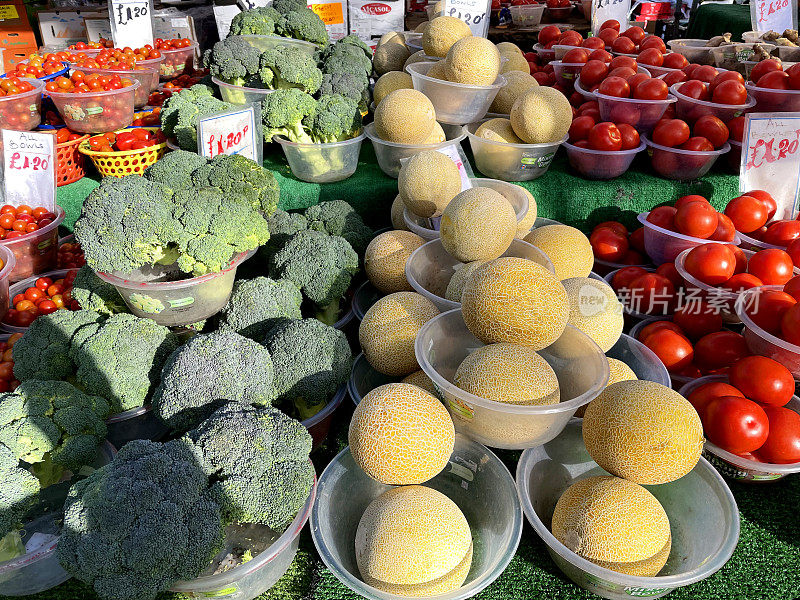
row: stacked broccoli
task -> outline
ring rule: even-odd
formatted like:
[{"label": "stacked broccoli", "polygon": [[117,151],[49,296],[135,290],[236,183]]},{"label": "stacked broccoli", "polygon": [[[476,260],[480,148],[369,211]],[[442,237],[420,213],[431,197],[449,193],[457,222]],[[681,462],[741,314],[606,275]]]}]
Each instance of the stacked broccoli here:
[{"label": "stacked broccoli", "polygon": [[323,21],[302,1],[290,0],[282,2],[274,2],[271,7],[260,7],[240,12],[232,19],[229,35],[234,36],[251,34],[262,35],[275,35],[308,41],[323,47],[329,43],[329,38]]}]

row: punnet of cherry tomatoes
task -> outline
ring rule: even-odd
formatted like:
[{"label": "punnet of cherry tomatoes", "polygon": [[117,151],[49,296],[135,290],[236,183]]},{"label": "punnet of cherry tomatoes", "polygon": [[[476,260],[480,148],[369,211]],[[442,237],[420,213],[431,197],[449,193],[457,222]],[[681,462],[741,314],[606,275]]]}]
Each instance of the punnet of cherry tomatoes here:
[{"label": "punnet of cherry tomatoes", "polygon": [[63,276],[52,276],[46,275],[19,282],[11,287],[11,305],[3,322],[7,326],[22,328],[28,327],[38,316],[52,313],[58,310],[80,310],[80,305],[71,296],[72,285],[78,270],[68,270]]},{"label": "punnet of cherry tomatoes", "polygon": [[3,205],[0,209],[0,239],[14,239],[34,232],[52,223],[57,218],[55,214],[42,207],[32,208],[26,205],[21,205],[17,207],[9,205]]},{"label": "punnet of cherry tomatoes", "polygon": [[97,152],[124,152],[149,148],[164,143],[167,139],[160,130],[154,132],[141,128],[135,128],[125,131],[111,132],[89,138],[88,143],[90,150]]},{"label": "punnet of cherry tomatoes", "polygon": [[9,336],[7,340],[0,340],[0,392],[12,391],[20,385],[19,381],[15,379],[13,372],[14,361],[13,360],[13,353],[12,349],[15,343],[22,337],[22,333],[14,333]]},{"label": "punnet of cherry tomatoes", "polygon": [[160,72],[162,79],[172,79],[192,69],[194,61],[194,51],[197,44],[186,38],[163,39],[157,38],[154,42],[156,48],[162,52],[164,59],[160,65]]},{"label": "punnet of cherry tomatoes", "polygon": [[13,76],[0,79],[0,128],[20,130],[30,130],[38,126],[41,122],[41,92],[44,85],[40,81]]},{"label": "punnet of cherry tomatoes", "polygon": [[131,87],[134,83],[132,79],[115,74],[111,75],[105,75],[97,73],[86,74],[79,70],[76,70],[68,77],[61,76],[46,84],[45,88],[47,92],[66,93],[73,93],[77,94],[115,90]]},{"label": "punnet of cherry tomatoes", "polygon": [[62,60],[57,55],[52,53],[41,55],[37,53],[32,53],[26,61],[22,61],[17,64],[12,71],[6,73],[7,77],[32,78],[37,78],[42,79],[53,75],[57,73],[66,72],[67,67]]},{"label": "punnet of cherry tomatoes", "polygon": [[70,57],[70,61],[74,66],[111,69],[116,70],[132,70],[146,61],[150,64],[157,65],[163,57],[161,51],[149,44],[135,49],[130,47],[120,48],[108,47],[102,48],[99,52],[92,56],[78,54]]}]

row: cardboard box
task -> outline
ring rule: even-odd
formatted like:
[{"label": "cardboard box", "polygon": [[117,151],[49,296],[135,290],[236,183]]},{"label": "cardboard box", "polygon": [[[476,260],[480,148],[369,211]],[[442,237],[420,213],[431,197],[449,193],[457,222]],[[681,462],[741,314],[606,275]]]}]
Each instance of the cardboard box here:
[{"label": "cardboard box", "polygon": [[378,38],[384,34],[393,31],[402,31],[406,28],[404,24],[405,10],[405,2],[401,0],[348,0],[349,12],[349,32],[356,35],[364,41],[369,43],[373,38]]},{"label": "cardboard box", "polygon": [[43,43],[45,46],[64,47],[80,41],[87,41],[84,19],[88,18],[97,19],[108,19],[108,11],[93,11],[69,9],[42,11],[38,13],[39,25]]},{"label": "cardboard box", "polygon": [[36,46],[36,39],[27,17],[26,9],[22,1],[16,2],[0,2],[0,47],[7,49],[17,49],[21,47],[25,47]]},{"label": "cardboard box", "polygon": [[4,48],[2,56],[4,69],[6,73],[10,71],[20,62],[28,59],[29,55],[37,51],[39,47],[35,44],[31,46],[15,47]]}]

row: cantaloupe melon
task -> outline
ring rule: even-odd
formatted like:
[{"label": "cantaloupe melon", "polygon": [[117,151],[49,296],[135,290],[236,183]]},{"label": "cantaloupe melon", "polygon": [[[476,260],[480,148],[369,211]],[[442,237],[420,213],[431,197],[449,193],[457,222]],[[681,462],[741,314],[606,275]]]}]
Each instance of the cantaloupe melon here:
[{"label": "cantaloupe melon", "polygon": [[505,114],[510,114],[512,108],[517,99],[523,95],[529,90],[539,85],[535,78],[529,74],[519,71],[511,71],[503,74],[506,80],[506,84],[499,90],[490,107],[489,112]]},{"label": "cantaloupe melon", "polygon": [[410,74],[400,71],[391,71],[379,77],[375,84],[373,92],[373,100],[376,107],[386,95],[398,89],[414,89]]},{"label": "cantaloupe melon", "polygon": [[608,386],[621,381],[637,380],[638,378],[633,370],[625,363],[617,359],[607,357],[610,373]]},{"label": "cantaloupe melon", "polygon": [[390,584],[373,580],[370,585],[390,594],[414,598],[427,597],[452,591],[461,587],[468,576],[472,564],[473,552],[473,547],[472,544],[461,563],[449,573],[428,583],[405,585]]},{"label": "cantaloupe melon", "polygon": [[509,52],[501,56],[506,59],[501,65],[501,73],[505,73],[515,71],[530,74],[530,66],[526,58],[522,54],[514,52]]},{"label": "cantaloupe melon", "polygon": [[556,277],[562,280],[574,277],[588,277],[594,263],[594,258],[592,249],[588,239],[579,229],[562,224],[556,224],[535,228],[523,239],[546,253],[554,265]]},{"label": "cantaloupe melon", "polygon": [[446,155],[435,150],[425,150],[410,157],[401,166],[398,177],[398,191],[406,206],[410,212],[421,217],[433,217],[440,216],[446,207],[461,190],[462,185],[461,176],[458,168],[452,159]]},{"label": "cantaloupe melon", "polygon": [[524,143],[514,132],[510,120],[502,118],[494,118],[488,120],[481,124],[475,132],[477,137],[497,142],[503,143],[520,144]]},{"label": "cantaloupe melon", "polygon": [[405,264],[411,254],[427,241],[423,238],[409,231],[394,230],[382,233],[377,236],[370,242],[365,251],[364,264],[366,274],[371,283],[380,291],[386,294],[406,290],[410,291],[413,289],[406,278],[405,273]]},{"label": "cantaloupe melon", "polygon": [[403,67],[404,71],[410,64],[414,64],[420,62],[427,62],[428,60],[423,50],[419,50],[419,51],[412,53],[406,61]]},{"label": "cantaloupe melon", "polygon": [[453,383],[463,390],[482,398],[498,402],[520,405],[540,405],[557,404],[560,399],[559,384],[554,370],[544,358],[531,348],[516,344],[496,343],[481,347],[473,351],[461,362],[454,376]]},{"label": "cantaloupe melon", "polygon": [[416,386],[426,391],[435,396],[437,394],[433,382],[421,369],[403,378],[401,382]]},{"label": "cantaloupe melon", "polygon": [[456,195],[444,209],[440,225],[440,237],[442,245],[449,254],[461,262],[470,262],[478,260],[490,260],[501,256],[508,248],[515,237],[517,228],[517,220],[515,211],[507,199],[491,188],[475,187],[466,190]]},{"label": "cantaloupe melon", "polygon": [[595,476],[575,481],[559,498],[553,513],[551,531],[558,540],[573,552],[589,560],[626,563],[637,562],[651,558],[662,550],[670,538],[670,526],[668,516],[655,496],[642,486],[618,477],[608,476]]},{"label": "cantaloupe melon", "polygon": [[449,80],[458,83],[484,86],[493,85],[500,72],[500,54],[495,45],[486,38],[471,36],[458,40],[449,50],[445,59],[447,63]]},{"label": "cantaloupe melon", "polygon": [[445,57],[452,46],[461,39],[472,35],[468,25],[463,21],[455,17],[449,16],[439,16],[430,21],[430,25],[425,30],[422,37],[422,42],[423,50],[427,56],[434,57]]},{"label": "cantaloupe melon", "polygon": [[375,132],[378,137],[384,140],[397,143],[416,144],[425,142],[433,131],[435,122],[435,109],[430,100],[421,91],[410,89],[397,89],[385,96],[375,110],[374,117]]},{"label": "cantaloupe melon", "polygon": [[583,437],[586,448],[593,459],[608,472],[644,486],[671,482],[689,473],[699,461],[704,442],[701,422],[693,406],[677,392],[655,382],[638,380],[619,382],[609,386],[587,406],[583,422]]},{"label": "cantaloupe melon", "polygon": [[439,123],[435,121],[434,127],[429,137],[424,143],[427,144],[440,144],[446,140],[446,135],[443,129]]},{"label": "cantaloupe melon", "polygon": [[517,135],[528,143],[532,144],[557,142],[566,136],[572,121],[572,107],[564,94],[553,88],[542,86],[537,86],[528,90],[515,101],[510,112],[510,119]]},{"label": "cantaloupe melon", "polygon": [[520,187],[528,198],[528,211],[524,217],[518,222],[516,237],[519,239],[523,239],[531,230],[534,225],[538,215],[537,205],[534,197],[527,189]]},{"label": "cantaloupe melon", "polygon": [[431,394],[414,385],[403,383],[394,383],[381,386],[366,394],[354,411],[350,424],[348,435],[351,453],[355,461],[371,478],[388,485],[405,485],[422,483],[434,477],[447,465],[454,446],[454,426],[451,418],[441,402]]},{"label": "cantaloupe melon", "polygon": [[377,47],[390,43],[400,44],[406,46],[405,34],[403,32],[395,31],[391,31],[382,35],[378,42]]},{"label": "cantaloupe melon", "polygon": [[448,576],[451,580],[449,589],[439,589],[438,593],[458,588],[464,581],[450,575],[456,570],[466,578],[468,570],[463,564],[467,557],[471,561],[472,538],[468,522],[456,504],[442,493],[430,488],[415,485],[390,489],[371,502],[364,511],[356,531],[355,542],[356,563],[365,582],[373,586],[378,582],[392,586],[413,586],[433,583]]},{"label": "cantaloupe melon", "polygon": [[404,376],[420,369],[415,355],[414,344],[418,332],[425,323],[440,312],[430,300],[417,293],[404,291],[390,294],[378,300],[366,313],[359,327],[359,341],[366,358],[372,367],[381,373],[394,376]]},{"label": "cantaloupe melon", "polygon": [[405,204],[398,193],[393,201],[390,210],[390,218],[393,229],[397,230],[408,231],[408,228],[405,222],[404,216]]},{"label": "cantaloupe melon", "polygon": [[474,262],[465,263],[459,266],[453,274],[448,284],[445,294],[445,299],[460,303],[462,293],[467,280],[473,274],[475,270],[487,261],[472,261]]},{"label": "cantaloupe melon", "polygon": [[624,323],[622,306],[612,288],[603,281],[587,277],[575,277],[561,281],[567,292],[570,304],[570,314],[568,322],[590,337],[601,349],[604,353],[611,349],[621,336]]},{"label": "cantaloupe melon", "polygon": [[601,561],[593,560],[593,562],[599,566],[621,573],[632,576],[641,577],[654,577],[661,571],[669,558],[671,550],[671,535],[663,549],[650,558],[639,561],[626,563]]},{"label": "cantaloupe melon", "polygon": [[525,259],[513,257],[501,257],[478,268],[468,280],[462,295],[462,310],[464,321],[471,332],[484,343],[507,342],[529,346],[536,351],[548,346],[559,338],[565,329],[569,312],[569,306],[566,291],[560,281],[543,266]]},{"label": "cantaloupe melon", "polygon": [[392,71],[402,71],[405,62],[411,54],[408,48],[404,44],[390,43],[377,47],[373,55],[373,68],[379,76]]},{"label": "cantaloupe melon", "polygon": [[424,21],[415,27],[414,32],[417,33],[424,33],[427,29],[430,24],[430,21]]},{"label": "cantaloupe melon", "polygon": [[445,81],[449,81],[448,69],[445,61],[438,61],[431,66],[425,75],[427,76]]},{"label": "cantaloupe melon", "polygon": [[515,44],[511,42],[501,42],[496,45],[498,49],[502,56],[509,55],[514,53],[525,56],[520,48]]}]

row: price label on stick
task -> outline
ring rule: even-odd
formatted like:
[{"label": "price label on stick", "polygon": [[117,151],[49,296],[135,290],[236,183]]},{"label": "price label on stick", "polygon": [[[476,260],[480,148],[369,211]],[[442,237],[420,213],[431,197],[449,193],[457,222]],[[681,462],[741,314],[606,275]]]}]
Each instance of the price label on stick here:
[{"label": "price label on stick", "polygon": [[797,4],[795,0],[751,0],[750,4],[751,22],[752,31],[763,32],[774,31],[780,34],[788,29],[792,29],[796,30],[798,22],[797,15]]},{"label": "price label on stick", "polygon": [[470,28],[473,35],[479,37],[487,37],[489,25],[490,15],[491,0],[444,0],[444,6],[443,15],[455,17],[465,22]]},{"label": "price label on stick", "polygon": [[627,28],[628,18],[630,11],[630,0],[593,0],[592,5],[592,15],[591,22],[593,36],[598,33],[602,24],[608,20],[615,20],[620,23],[622,32]]},{"label": "price label on stick", "polygon": [[49,133],[40,133],[2,129],[2,136],[4,163],[4,177],[5,203],[17,206],[24,204],[37,207],[41,206],[52,212],[55,206],[55,136]]},{"label": "price label on stick", "polygon": [[746,115],[741,157],[740,176],[740,192],[758,189],[764,190],[771,194],[777,203],[776,219],[793,219],[798,207],[798,197],[800,193],[800,113],[752,113]]},{"label": "price label on stick", "polygon": [[220,154],[240,154],[261,164],[262,145],[259,131],[256,125],[255,108],[251,106],[246,108],[212,114],[200,119],[198,123],[198,153],[207,158],[212,158]]},{"label": "price label on stick", "polygon": [[120,48],[127,47],[136,48],[153,43],[152,0],[109,0],[108,4],[113,40],[116,47]]}]

